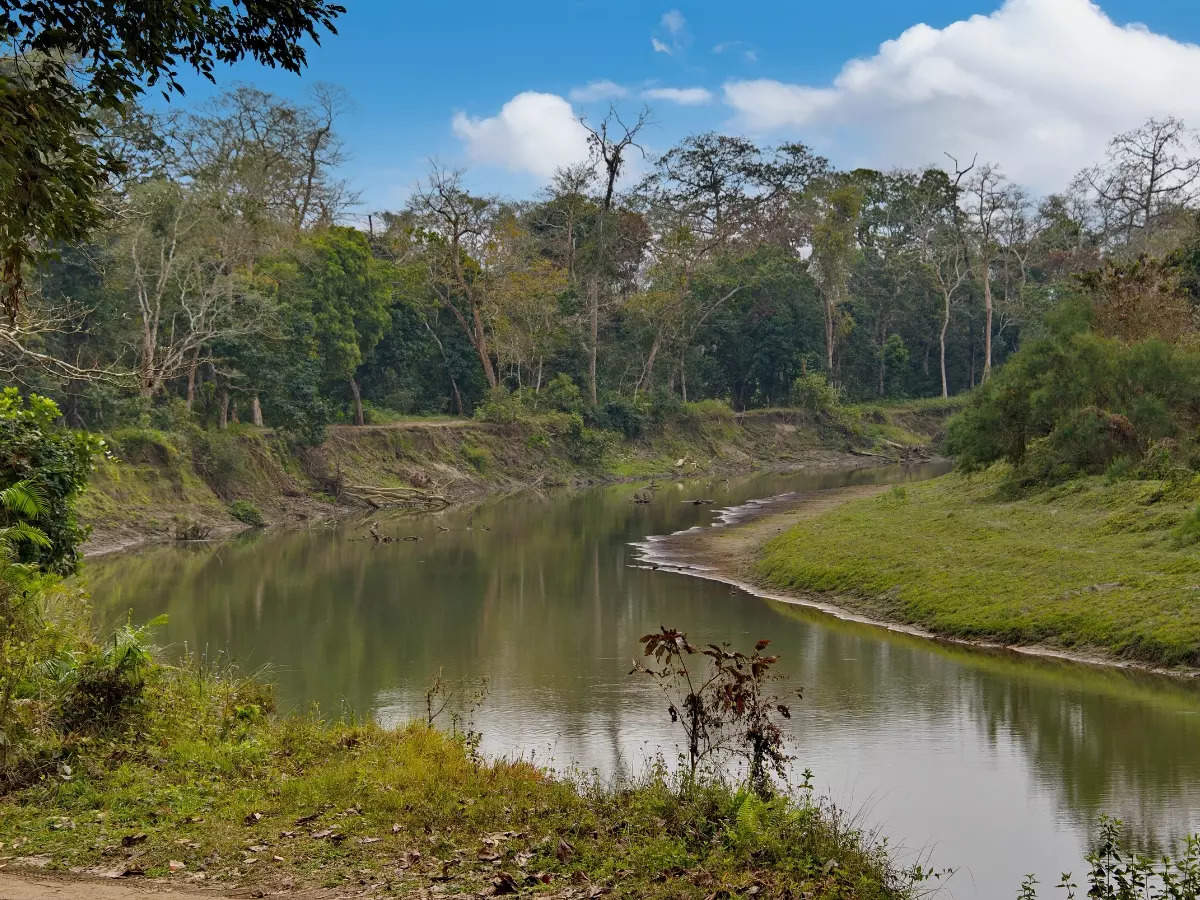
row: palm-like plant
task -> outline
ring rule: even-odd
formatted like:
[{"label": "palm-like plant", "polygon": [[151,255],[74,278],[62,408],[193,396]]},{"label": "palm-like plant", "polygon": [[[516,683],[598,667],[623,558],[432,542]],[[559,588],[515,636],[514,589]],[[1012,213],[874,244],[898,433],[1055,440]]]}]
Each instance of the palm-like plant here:
[{"label": "palm-like plant", "polygon": [[0,490],[0,509],[4,510],[6,522],[0,526],[0,550],[10,552],[16,544],[23,542],[42,548],[51,547],[51,541],[44,531],[29,521],[41,518],[49,510],[45,495],[37,484],[27,478]]}]

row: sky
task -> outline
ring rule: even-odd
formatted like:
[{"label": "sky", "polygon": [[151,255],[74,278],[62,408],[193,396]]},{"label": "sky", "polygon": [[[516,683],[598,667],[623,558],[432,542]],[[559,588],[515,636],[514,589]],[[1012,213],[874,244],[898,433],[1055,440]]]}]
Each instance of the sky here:
[{"label": "sky", "polygon": [[309,67],[301,77],[244,63],[218,71],[217,87],[189,77],[187,97],[173,104],[190,106],[237,82],[301,101],[316,81],[341,86],[352,100],[338,127],[350,155],[342,173],[362,195],[359,213],[400,208],[431,162],[464,170],[467,183],[478,191],[516,197],[532,196],[557,168],[587,154],[581,116],[595,123],[611,106],[630,119],[645,105],[653,116],[643,142],[651,156],[691,133],[713,130],[744,135],[766,144],[802,140],[840,166],[896,167],[946,163],[946,154],[998,163],[1008,177],[1040,195],[1063,187],[1083,163],[1101,159],[1107,139],[1152,117],[1175,115],[1200,128],[1200,0],[882,0],[785,2],[562,0],[505,3],[488,0],[411,4],[393,0],[342,0],[348,11],[338,22],[339,33],[309,50]]}]

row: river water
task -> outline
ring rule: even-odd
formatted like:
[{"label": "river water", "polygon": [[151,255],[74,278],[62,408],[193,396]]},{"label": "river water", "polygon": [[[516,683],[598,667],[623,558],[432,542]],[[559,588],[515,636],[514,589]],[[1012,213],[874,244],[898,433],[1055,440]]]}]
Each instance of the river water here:
[{"label": "river water", "polygon": [[1139,847],[1156,851],[1200,827],[1200,684],[1138,673],[952,646],[836,619],[803,607],[767,601],[720,583],[638,567],[635,541],[717,521],[716,509],[680,502],[701,496],[721,507],[788,492],[931,476],[938,469],[886,469],[770,474],[731,480],[662,482],[649,505],[631,502],[637,486],[624,485],[546,496],[526,494],[433,516],[376,515],[382,534],[420,539],[376,546],[362,522],[247,535],[221,543],[158,547],[89,562],[85,570],[102,624],[169,614],[160,640],[170,648],[236,662],[244,671],[266,666],[284,707],[370,715],[389,725],[424,715],[424,688],[439,669],[447,681],[487,676],[489,694],[472,717],[489,755],[522,755],[556,768],[636,775],[656,753],[674,756],[678,738],[652,685],[627,675],[640,636],[662,624],[687,630],[694,641],[728,641],[743,647],[769,637],[785,671],[804,692],[791,724],[796,767],[813,769],[817,786],[911,854],[928,854],[934,864],[958,869],[946,888],[953,898],[1011,898],[1026,871],[1051,886],[1065,869],[1082,873],[1088,833],[1101,813],[1122,817]]}]

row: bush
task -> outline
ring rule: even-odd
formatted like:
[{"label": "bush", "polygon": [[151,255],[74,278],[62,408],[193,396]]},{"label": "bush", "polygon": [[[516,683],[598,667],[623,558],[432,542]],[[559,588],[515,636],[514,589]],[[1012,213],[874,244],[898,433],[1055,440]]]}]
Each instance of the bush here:
[{"label": "bush", "polygon": [[229,499],[242,472],[244,461],[242,450],[238,445],[236,436],[228,431],[212,430],[195,428],[190,431],[188,439],[191,450],[193,467],[215,493],[223,499]]},{"label": "bush", "polygon": [[1137,435],[1130,421],[1123,416],[1092,407],[1087,407],[1067,416],[1048,436],[1031,441],[1025,457],[1015,473],[1019,480],[1028,484],[1054,485],[1080,474],[1099,474],[1112,469],[1114,462],[1122,458],[1135,458],[1139,456]]},{"label": "bush", "polygon": [[569,454],[574,461],[585,466],[599,466],[607,455],[616,445],[619,441],[619,436],[614,432],[606,430],[589,428],[585,426],[572,435],[568,448]]},{"label": "bush", "polygon": [[603,429],[617,431],[628,440],[633,440],[642,435],[651,420],[649,404],[644,401],[636,402],[632,399],[619,396],[614,396],[607,399],[590,415],[588,424]]},{"label": "bush", "polygon": [[790,399],[793,406],[818,414],[832,415],[841,408],[841,399],[839,390],[829,382],[824,373],[812,372],[797,377],[791,386]]},{"label": "bush", "polygon": [[[16,388],[0,390],[0,488],[26,481],[43,499],[44,511],[36,516],[36,525],[48,539],[45,545],[23,541],[13,549],[19,561],[34,564],[43,569],[64,574],[72,572],[78,563],[78,549],[88,532],[76,519],[73,502],[86,485],[94,455],[104,449],[104,442],[94,435],[70,430],[57,424],[61,414],[53,401],[37,395],[22,397]],[[0,511],[0,525],[21,523],[32,524],[28,516],[12,510]]]},{"label": "bush", "polygon": [[1190,546],[1200,543],[1200,504],[1177,527],[1175,531],[1175,540],[1182,546]]},{"label": "bush", "polygon": [[538,396],[539,406],[566,413],[582,413],[585,407],[585,403],[582,392],[569,375],[562,373],[549,381],[542,389]]},{"label": "bush", "polygon": [[490,452],[486,448],[464,443],[461,448],[461,452],[465,460],[478,472],[482,474],[489,468],[492,461],[492,457]]},{"label": "bush", "polygon": [[126,625],[116,631],[109,645],[86,652],[80,660],[60,674],[63,688],[56,715],[58,727],[66,733],[96,734],[118,730],[141,704],[145,686],[145,676],[153,665],[149,643],[150,628],[166,623],[164,616],[138,628]]},{"label": "bush", "polygon": [[232,517],[245,524],[252,527],[264,527],[266,523],[260,511],[253,502],[243,499],[239,499],[230,504],[229,512]]},{"label": "bush", "polygon": [[474,417],[478,420],[498,425],[511,426],[528,420],[533,412],[526,404],[522,392],[511,392],[502,385],[491,391],[488,396],[475,410]]},{"label": "bush", "polygon": [[[990,380],[972,395],[967,407],[949,423],[947,447],[964,471],[978,470],[1002,459],[1010,462],[1027,481],[1060,481],[1075,474],[1108,470],[1110,477],[1167,471],[1190,463],[1200,414],[1195,398],[1200,396],[1200,353],[1153,340],[1127,345],[1080,328],[1075,321],[1020,349]],[[1115,464],[1124,456],[1144,460],[1144,467]]]}]

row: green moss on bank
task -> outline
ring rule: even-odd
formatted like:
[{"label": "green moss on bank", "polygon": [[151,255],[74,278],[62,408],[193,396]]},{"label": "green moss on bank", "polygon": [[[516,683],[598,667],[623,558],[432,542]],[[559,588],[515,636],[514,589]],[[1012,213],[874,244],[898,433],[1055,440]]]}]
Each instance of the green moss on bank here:
[{"label": "green moss on bank", "polygon": [[353,886],[358,890],[420,897],[431,887],[439,893],[490,892],[504,873],[523,892],[552,896],[689,897],[741,895],[755,886],[761,896],[876,898],[909,896],[908,877],[895,869],[883,849],[835,818],[829,808],[803,801],[763,801],[714,781],[684,794],[661,772],[617,788],[567,781],[523,761],[480,759],[461,741],[418,724],[390,732],[374,725],[326,724],[313,717],[275,718],[265,713],[269,700],[255,683],[214,679],[175,669],[155,669],[145,692],[145,706],[124,731],[75,747],[72,770],[53,768],[37,784],[0,799],[0,843],[6,856],[39,858],[51,867],[113,874],[129,872],[252,890]]},{"label": "green moss on bank", "polygon": [[941,635],[1025,645],[1045,645],[1078,652],[1092,652],[1164,666],[1200,666],[1200,549],[1179,536],[1200,495],[1200,480],[1184,485],[1157,481],[1107,481],[1101,478],[1080,479],[1034,496],[1008,501],[996,498],[1004,473],[996,469],[978,476],[952,475],[852,503],[798,524],[766,545],[756,566],[757,576],[771,586],[789,590],[835,592],[839,602],[881,618],[917,625]]}]

